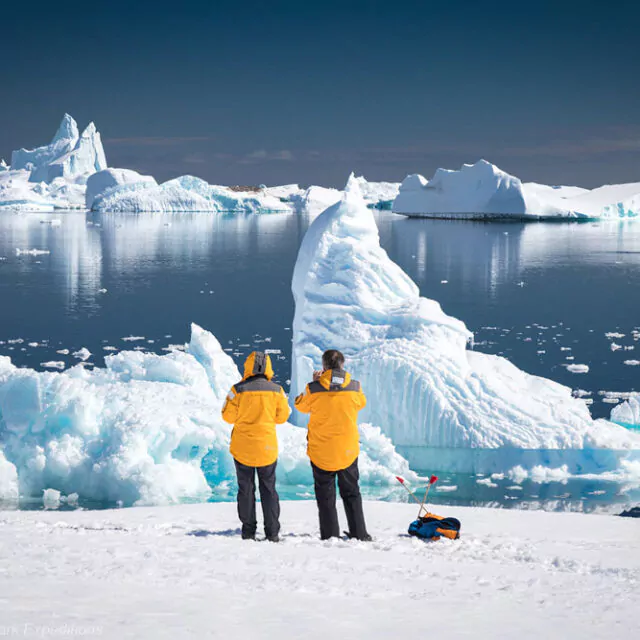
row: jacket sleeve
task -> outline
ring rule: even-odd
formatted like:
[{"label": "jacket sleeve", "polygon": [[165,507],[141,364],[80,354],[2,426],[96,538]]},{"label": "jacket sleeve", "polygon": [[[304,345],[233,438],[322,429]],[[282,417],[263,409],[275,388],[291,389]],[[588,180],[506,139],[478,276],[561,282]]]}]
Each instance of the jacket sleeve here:
[{"label": "jacket sleeve", "polygon": [[308,384],[305,390],[305,392],[296,397],[294,405],[296,409],[302,413],[310,413],[311,409],[311,395],[309,391]]},{"label": "jacket sleeve", "polygon": [[275,418],[276,424],[282,424],[286,422],[289,416],[291,411],[289,406],[287,397],[282,388],[281,391],[277,398],[276,418]]},{"label": "jacket sleeve", "polygon": [[360,389],[356,395],[356,400],[358,411],[362,410],[366,407],[367,401],[366,397],[360,386]]},{"label": "jacket sleeve", "polygon": [[230,424],[235,424],[238,416],[239,402],[239,394],[237,394],[234,387],[232,387],[226,399],[222,409],[222,417],[224,421]]}]

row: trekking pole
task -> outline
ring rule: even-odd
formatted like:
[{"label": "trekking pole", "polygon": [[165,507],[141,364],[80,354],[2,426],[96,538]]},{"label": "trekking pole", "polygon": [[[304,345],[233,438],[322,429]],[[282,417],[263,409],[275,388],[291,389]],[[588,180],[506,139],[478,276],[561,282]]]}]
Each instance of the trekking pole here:
[{"label": "trekking pole", "polygon": [[419,500],[413,492],[406,486],[405,481],[402,477],[398,476],[396,476],[396,478],[399,482],[407,491],[413,500],[418,504],[420,504]]},{"label": "trekking pole", "polygon": [[[422,511],[425,507],[424,506],[428,496],[429,491],[431,487],[439,478],[433,474],[430,478],[429,484],[427,485],[425,493],[422,501],[420,504],[420,508],[418,514],[418,519],[421,517]],[[425,508],[425,513],[427,512]]]}]

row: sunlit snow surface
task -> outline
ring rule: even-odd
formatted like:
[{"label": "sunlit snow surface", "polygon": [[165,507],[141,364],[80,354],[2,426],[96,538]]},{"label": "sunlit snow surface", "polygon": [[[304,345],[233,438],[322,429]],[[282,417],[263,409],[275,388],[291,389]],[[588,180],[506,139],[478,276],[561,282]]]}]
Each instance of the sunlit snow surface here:
[{"label": "sunlit snow surface", "polygon": [[[175,350],[164,356],[128,350],[106,358],[106,368],[89,371],[80,364],[60,374],[15,368],[7,357],[0,357],[0,499],[15,500],[17,495],[40,496],[48,488],[102,503],[155,504],[207,497],[211,492],[207,479],[215,488],[233,479],[235,472],[228,450],[231,427],[222,421],[219,413],[229,388],[241,379],[237,368],[213,335],[193,324],[191,340],[185,351]],[[360,459],[364,484],[391,484],[395,473],[415,477],[379,428],[362,426],[364,451]],[[280,427],[279,481],[309,485],[312,478],[306,454],[306,430],[288,424]]]},{"label": "sunlit snow surface", "polygon": [[[377,226],[370,210],[364,204],[357,183],[351,178],[342,201],[321,214],[310,227],[301,246],[293,277],[293,292],[296,304],[294,324],[292,396],[302,392],[314,369],[319,367],[322,352],[329,347],[343,350],[348,359],[347,368],[362,382],[370,400],[361,419],[380,426],[398,447],[410,447],[423,467],[468,472],[504,471],[519,463],[528,468],[538,465],[555,467],[566,464],[569,473],[587,473],[617,470],[622,459],[640,454],[640,437],[605,420],[593,420],[584,401],[572,397],[570,389],[550,380],[529,375],[503,358],[466,349],[472,336],[462,322],[445,314],[437,302],[421,297],[415,284],[388,256],[380,246]],[[293,419],[303,425],[304,416],[294,414]]]}]

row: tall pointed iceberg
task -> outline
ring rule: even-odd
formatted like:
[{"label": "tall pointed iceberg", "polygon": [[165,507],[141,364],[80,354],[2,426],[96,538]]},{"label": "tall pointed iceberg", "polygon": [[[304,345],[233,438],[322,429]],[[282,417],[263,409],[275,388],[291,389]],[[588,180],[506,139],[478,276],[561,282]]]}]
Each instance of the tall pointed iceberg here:
[{"label": "tall pointed iceberg", "polygon": [[[605,420],[593,420],[585,403],[572,397],[570,389],[552,381],[525,373],[503,358],[468,350],[472,335],[463,322],[445,314],[437,302],[420,296],[418,288],[381,247],[373,213],[366,207],[356,182],[351,176],[341,201],[321,214],[310,227],[302,243],[294,272],[292,288],[296,306],[293,330],[292,396],[303,391],[326,348],[342,349],[348,360],[347,368],[361,381],[370,401],[361,420],[377,425],[422,468],[474,471],[503,470],[517,464],[568,464],[570,473],[616,468],[621,458],[640,453],[640,437]],[[303,425],[304,416],[294,414],[293,420]]]},{"label": "tall pointed iceberg", "polygon": [[69,114],[65,114],[59,127],[50,144],[45,146],[30,150],[22,149],[12,152],[11,170],[20,170],[25,169],[30,171],[29,181],[50,183],[57,178],[61,177],[67,180],[84,183],[89,175],[107,168],[107,164],[100,135],[92,121],[80,135],[76,122]]}]

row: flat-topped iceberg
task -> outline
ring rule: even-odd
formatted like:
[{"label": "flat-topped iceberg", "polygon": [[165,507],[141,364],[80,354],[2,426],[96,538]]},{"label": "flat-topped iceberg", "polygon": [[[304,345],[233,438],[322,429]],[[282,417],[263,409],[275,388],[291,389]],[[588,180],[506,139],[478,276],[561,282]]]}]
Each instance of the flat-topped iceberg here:
[{"label": "flat-topped iceberg", "polygon": [[[351,177],[342,201],[321,214],[311,225],[301,245],[293,279],[294,300],[292,396],[301,392],[319,365],[322,352],[330,347],[342,350],[348,359],[347,367],[362,384],[370,399],[361,419],[380,426],[398,447],[411,447],[407,454],[421,468],[471,472],[504,471],[517,464],[529,467],[538,464],[557,466],[567,464],[570,473],[595,472],[618,467],[619,460],[633,452],[640,454],[640,436],[604,420],[593,420],[585,403],[571,396],[571,390],[550,380],[526,374],[504,358],[471,351],[467,347],[473,336],[462,322],[445,314],[438,303],[420,296],[418,288],[381,247],[375,219],[363,201],[358,184]],[[293,421],[304,425],[304,416],[294,414]]]},{"label": "flat-topped iceberg", "polygon": [[[185,499],[206,498],[212,490],[207,481],[224,486],[236,476],[228,449],[231,429],[221,418],[221,408],[230,387],[241,379],[240,372],[213,335],[194,324],[186,351],[176,350],[163,356],[133,350],[105,358],[107,368],[88,370],[80,364],[64,372],[41,372],[13,366],[8,357],[0,357],[0,500],[16,499],[18,494],[39,498],[46,489],[108,503],[169,503]],[[362,481],[373,484],[391,484],[394,474],[411,475],[406,462],[395,451],[390,441],[374,427],[363,425]],[[311,485],[312,479],[306,452],[306,430],[287,424],[279,428],[280,454],[279,479],[282,483]]]},{"label": "flat-topped iceberg", "polygon": [[429,181],[417,173],[406,177],[401,186],[392,207],[394,212],[411,216],[426,217],[484,219],[514,218],[518,219],[582,219],[621,218],[636,217],[640,215],[640,183],[608,185],[590,191],[577,187],[552,187],[535,183],[524,183],[485,160],[481,160],[472,165],[464,165],[457,171],[438,169]]}]

